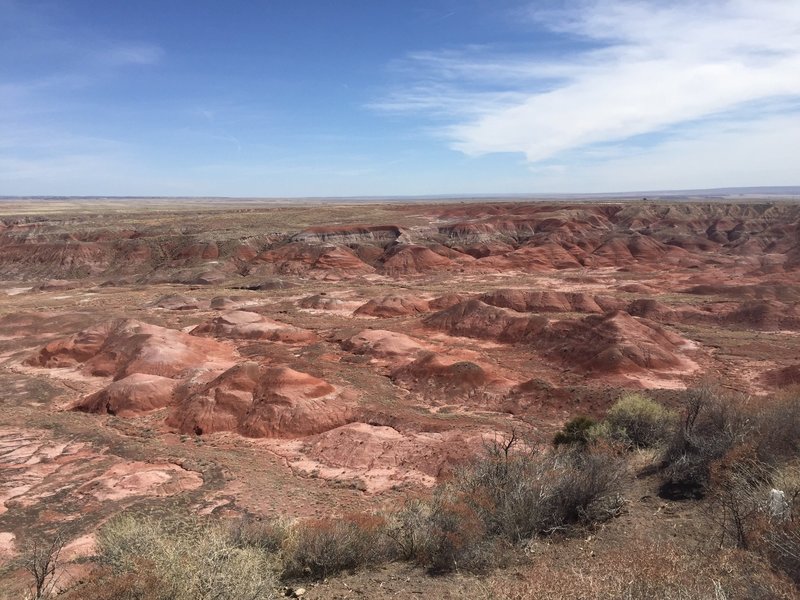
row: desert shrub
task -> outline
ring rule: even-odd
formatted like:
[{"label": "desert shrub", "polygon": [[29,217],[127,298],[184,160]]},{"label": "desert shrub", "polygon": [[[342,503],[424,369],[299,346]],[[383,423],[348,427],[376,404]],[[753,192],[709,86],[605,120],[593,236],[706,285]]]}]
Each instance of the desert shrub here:
[{"label": "desert shrub", "polygon": [[611,437],[633,448],[648,448],[660,445],[666,440],[670,432],[674,430],[675,415],[660,404],[641,394],[625,394],[609,410],[605,419]]},{"label": "desert shrub", "polygon": [[[756,523],[751,534],[751,547],[767,558],[775,570],[788,576],[796,585],[800,585],[800,463],[795,462],[772,469],[772,485],[762,486],[760,519]],[[768,506],[767,500],[773,487],[783,493],[783,506]]]},{"label": "desert shrub", "polygon": [[797,458],[800,454],[800,399],[790,396],[773,401],[763,408],[756,417],[757,443],[756,449],[759,458],[762,462],[773,465]]},{"label": "desert shrub", "polygon": [[590,452],[580,449],[536,453],[529,448],[515,449],[516,438],[490,446],[484,457],[456,472],[451,480],[438,486],[429,502],[413,501],[393,516],[387,530],[387,536],[395,542],[398,557],[412,560],[434,573],[457,570],[480,571],[505,563],[514,553],[510,550],[517,544],[532,537],[592,524],[617,514],[621,506],[621,481],[624,470],[620,459],[604,452]]},{"label": "desert shrub", "polygon": [[735,445],[742,442],[752,431],[751,417],[744,408],[742,399],[727,393],[716,392],[708,388],[700,388],[686,392],[683,419],[668,440],[662,459],[663,475],[660,493],[663,497],[674,499],[699,498],[706,494],[710,480],[710,466],[712,462],[722,457]]},{"label": "desert shrub", "polygon": [[[228,531],[216,524],[187,521],[164,522],[142,517],[123,516],[109,522],[98,534],[98,551],[100,562],[121,578],[116,581],[128,581],[131,587],[127,593],[129,598],[169,598],[177,600],[198,600],[222,598],[239,598],[256,600],[273,597],[275,580],[267,555],[254,548],[242,548],[233,543]],[[152,596],[156,589],[161,596]]]},{"label": "desert shrub", "polygon": [[256,548],[265,552],[274,553],[279,552],[288,538],[291,528],[291,521],[285,518],[267,519],[255,519],[246,515],[231,524],[229,529],[231,541],[238,547],[247,548]]},{"label": "desert shrub", "polygon": [[88,582],[78,586],[58,596],[60,600],[168,600],[172,591],[167,582],[161,579],[158,574],[142,565],[141,569],[135,572],[116,572],[110,569],[100,569],[92,572]]},{"label": "desert shrub", "polygon": [[423,544],[428,542],[430,514],[430,504],[417,499],[409,499],[405,504],[402,509],[389,515],[386,530],[387,535],[395,545],[395,551],[398,557],[403,560],[411,560],[415,558]]},{"label": "desert shrub", "polygon": [[771,483],[775,477],[775,470],[758,459],[754,448],[751,444],[742,444],[733,448],[722,458],[712,463],[710,469],[710,478],[711,484],[706,508],[710,519],[720,534],[720,545],[731,541],[737,548],[748,549],[767,515]]},{"label": "desert shrub", "polygon": [[415,562],[424,567],[431,573],[442,573],[457,570],[477,572],[500,563],[499,540],[488,536],[485,526],[470,500],[459,494],[439,493],[431,502],[424,529],[420,531],[414,557]]},{"label": "desert shrub", "polygon": [[459,569],[476,571],[503,562],[507,553],[503,550],[536,535],[544,535],[590,525],[617,515],[622,505],[620,492],[624,469],[621,461],[610,454],[599,452],[592,453],[576,449],[536,454],[528,450],[509,453],[507,448],[497,447],[483,459],[458,472],[453,479],[439,488],[420,529],[423,533],[415,555],[416,560],[431,570],[439,572]]},{"label": "desert shrub", "polygon": [[592,440],[592,430],[597,424],[595,420],[589,417],[583,416],[577,416],[566,423],[560,431],[553,437],[553,444],[557,446],[566,445],[574,445],[584,447]]},{"label": "desert shrub", "polygon": [[800,585],[800,519],[793,520],[789,519],[770,528],[763,536],[762,551],[767,557],[775,569],[787,575],[796,585]]},{"label": "desert shrub", "polygon": [[27,597],[33,600],[44,600],[55,595],[59,566],[59,561],[65,540],[60,530],[47,539],[40,539],[34,538],[26,542],[20,565],[32,579],[32,584]]},{"label": "desert shrub", "polygon": [[340,572],[377,564],[390,559],[395,555],[395,548],[386,532],[387,528],[386,520],[380,516],[360,513],[338,518],[317,519],[297,522],[292,529],[284,545],[284,564],[283,575],[288,578],[297,577],[309,577],[315,579],[322,579]]}]

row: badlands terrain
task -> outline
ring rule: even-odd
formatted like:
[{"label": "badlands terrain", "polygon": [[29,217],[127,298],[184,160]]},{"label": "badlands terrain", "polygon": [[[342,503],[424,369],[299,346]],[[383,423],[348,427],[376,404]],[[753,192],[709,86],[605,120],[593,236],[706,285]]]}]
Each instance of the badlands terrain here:
[{"label": "badlands terrain", "polygon": [[[266,204],[225,201],[52,201],[0,203],[0,558],[0,577],[8,583],[25,579],[17,563],[28,540],[61,531],[68,540],[62,554],[63,583],[88,576],[97,528],[122,511],[159,515],[178,510],[200,515],[303,518],[395,506],[426,491],[512,430],[532,444],[546,444],[576,414],[600,419],[624,391],[643,390],[654,400],[677,409],[685,388],[712,384],[752,399],[785,393],[800,382],[800,205],[775,201],[336,203]],[[661,532],[693,530],[682,504],[659,500],[654,487],[640,482],[627,519],[661,519]],[[348,590],[416,585],[439,598],[446,592],[394,568],[371,579],[344,579],[309,590],[308,597],[350,597]],[[445,588],[459,598],[457,581]]]}]

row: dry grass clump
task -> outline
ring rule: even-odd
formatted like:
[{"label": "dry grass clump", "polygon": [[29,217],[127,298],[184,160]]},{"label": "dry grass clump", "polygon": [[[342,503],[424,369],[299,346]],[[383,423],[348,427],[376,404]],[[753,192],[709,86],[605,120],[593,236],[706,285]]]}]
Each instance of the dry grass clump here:
[{"label": "dry grass clump", "polygon": [[[94,597],[125,598],[147,600],[200,600],[226,598],[257,600],[273,598],[276,581],[268,555],[254,548],[237,546],[224,528],[216,524],[192,520],[164,522],[149,518],[124,515],[113,520],[101,529],[98,535],[98,561],[107,568]],[[114,595],[102,596],[100,590],[112,590]],[[81,597],[87,597],[88,590],[80,589]]]},{"label": "dry grass clump", "polygon": [[240,547],[256,548],[269,553],[276,553],[280,551],[289,535],[293,524],[289,518],[255,519],[246,514],[230,525],[229,532],[232,543]]},{"label": "dry grass clump", "polygon": [[317,519],[299,522],[289,530],[282,548],[284,577],[322,579],[337,573],[362,567],[375,565],[393,559],[397,553],[386,532],[387,522],[382,516],[359,513],[337,518]]},{"label": "dry grass clump", "polygon": [[491,598],[499,600],[642,600],[771,600],[796,598],[796,592],[788,581],[771,573],[768,567],[751,554],[734,550],[707,553],[695,552],[670,542],[660,543],[639,539],[623,547],[608,549],[591,556],[568,555],[562,552],[543,552],[519,578],[493,577],[482,584],[477,584],[471,595],[464,595],[465,599]]}]

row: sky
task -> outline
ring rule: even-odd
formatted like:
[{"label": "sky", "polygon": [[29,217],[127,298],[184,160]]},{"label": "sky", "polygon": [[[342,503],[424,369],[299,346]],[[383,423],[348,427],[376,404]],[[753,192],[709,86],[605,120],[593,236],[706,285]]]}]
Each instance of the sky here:
[{"label": "sky", "polygon": [[311,197],[465,194],[578,193],[800,185],[800,0],[227,0],[0,0],[0,195]]}]

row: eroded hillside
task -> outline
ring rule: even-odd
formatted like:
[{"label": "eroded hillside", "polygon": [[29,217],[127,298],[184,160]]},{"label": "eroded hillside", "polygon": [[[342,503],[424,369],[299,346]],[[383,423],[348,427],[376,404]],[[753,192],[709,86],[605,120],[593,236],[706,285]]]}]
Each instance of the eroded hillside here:
[{"label": "eroded hillside", "polygon": [[68,523],[77,556],[89,552],[96,527],[125,506],[157,511],[179,505],[200,513],[320,516],[336,510],[392,504],[431,486],[498,436],[514,429],[544,444],[574,414],[601,416],[622,390],[644,389],[669,406],[681,390],[709,379],[757,397],[800,382],[800,206],[787,203],[508,203],[477,203],[292,206],[212,205],[202,207],[118,205],[101,217],[81,207],[59,206],[48,213],[8,204],[0,220],[0,382],[6,390],[0,422],[0,559],[17,555],[26,536]]}]

